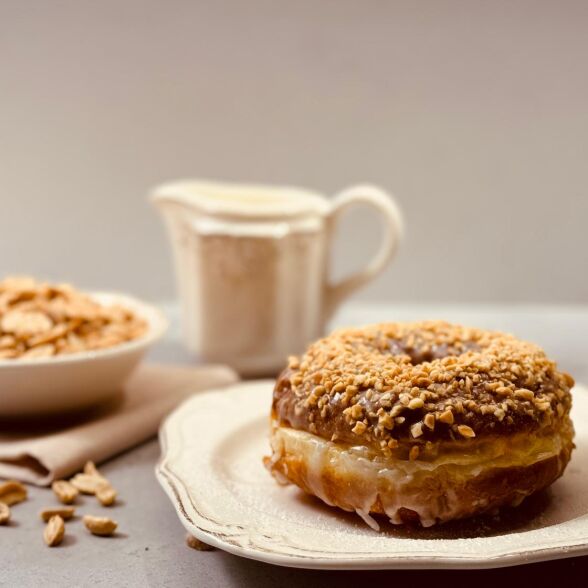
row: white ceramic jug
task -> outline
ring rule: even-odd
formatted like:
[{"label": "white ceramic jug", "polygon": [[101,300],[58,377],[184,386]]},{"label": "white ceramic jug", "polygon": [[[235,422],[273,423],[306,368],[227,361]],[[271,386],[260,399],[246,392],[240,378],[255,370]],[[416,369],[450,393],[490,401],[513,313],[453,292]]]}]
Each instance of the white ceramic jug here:
[{"label": "white ceramic jug", "polygon": [[[155,189],[153,198],[164,217],[172,243],[182,312],[182,331],[187,345],[201,360],[228,364],[244,375],[274,374],[286,364],[288,355],[302,352],[309,342],[322,335],[327,321],[340,303],[352,292],[375,277],[393,257],[402,233],[401,215],[394,199],[374,186],[357,186],[344,191],[331,200],[311,191],[295,188],[216,183],[199,181],[182,181],[163,185]],[[362,271],[336,284],[329,283],[328,263],[335,222],[344,211],[356,203],[374,206],[381,214],[386,226],[382,243],[376,255]]]}]

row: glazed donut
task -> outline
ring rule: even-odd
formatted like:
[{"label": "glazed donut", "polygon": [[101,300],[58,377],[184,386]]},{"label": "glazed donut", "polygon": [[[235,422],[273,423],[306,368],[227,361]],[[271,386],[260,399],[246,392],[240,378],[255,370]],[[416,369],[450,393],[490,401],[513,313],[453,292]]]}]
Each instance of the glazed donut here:
[{"label": "glazed donut", "polygon": [[379,527],[372,515],[385,515],[394,524],[417,522],[426,526],[496,510],[503,505],[519,505],[525,497],[548,486],[562,474],[572,453],[574,429],[570,419],[572,376],[558,371],[555,363],[538,347],[509,335],[435,321],[416,323],[391,323],[338,331],[313,343],[301,357],[292,357],[275,384],[271,416],[271,456],[265,459],[266,465],[279,482],[290,482],[334,507],[357,512],[370,526]]}]

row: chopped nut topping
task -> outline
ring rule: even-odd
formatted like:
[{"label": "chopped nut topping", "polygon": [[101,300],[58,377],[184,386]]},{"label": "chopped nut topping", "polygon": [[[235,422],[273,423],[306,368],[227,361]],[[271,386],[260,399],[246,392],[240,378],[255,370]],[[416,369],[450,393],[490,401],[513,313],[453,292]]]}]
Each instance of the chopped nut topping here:
[{"label": "chopped nut topping", "polygon": [[379,419],[378,424],[386,429],[391,430],[394,428],[394,420],[389,413],[385,413],[379,417]]},{"label": "chopped nut topping", "polygon": [[423,432],[422,427],[423,427],[423,423],[421,422],[417,422],[411,426],[411,433],[414,438],[418,438],[418,437],[422,436]]},{"label": "chopped nut topping", "polygon": [[457,429],[460,434],[464,437],[469,438],[475,437],[475,433],[472,428],[466,425],[458,425]]},{"label": "chopped nut topping", "polygon": [[360,435],[364,433],[366,429],[366,425],[361,421],[357,421],[355,425],[352,430],[353,434]]},{"label": "chopped nut topping", "polygon": [[429,428],[430,430],[434,430],[435,424],[435,415],[432,413],[427,413],[424,418],[424,422],[425,426]]},{"label": "chopped nut topping", "polygon": [[361,417],[363,413],[363,409],[360,405],[356,404],[349,409],[351,417],[356,420],[360,418]]},{"label": "chopped nut topping", "polygon": [[328,439],[356,443],[359,435],[368,446],[386,452],[397,447],[399,441],[409,441],[422,437],[424,441],[455,440],[456,436],[466,439],[505,432],[530,432],[555,421],[568,419],[571,403],[570,389],[574,384],[573,378],[561,372],[539,347],[504,334],[432,321],[420,323],[394,323],[373,325],[360,329],[343,329],[312,344],[303,356],[289,359],[288,367],[278,379],[274,394],[274,413],[276,418],[296,428],[309,431]]},{"label": "chopped nut topping", "polygon": [[533,400],[535,397],[534,393],[530,390],[524,389],[520,389],[515,391],[514,396],[515,398],[519,398],[525,400]]},{"label": "chopped nut topping", "polygon": [[449,408],[442,413],[438,416],[438,420],[441,422],[451,425],[454,421],[454,417],[452,412]]},{"label": "chopped nut topping", "polygon": [[408,407],[409,409],[413,410],[422,408],[424,405],[423,399],[419,398],[414,398],[409,402]]}]

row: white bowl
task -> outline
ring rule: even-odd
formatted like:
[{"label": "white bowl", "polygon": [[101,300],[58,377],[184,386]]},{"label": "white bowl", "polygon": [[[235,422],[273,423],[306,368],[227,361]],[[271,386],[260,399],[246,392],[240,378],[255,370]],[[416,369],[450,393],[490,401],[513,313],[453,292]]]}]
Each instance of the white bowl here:
[{"label": "white bowl", "polygon": [[167,327],[167,321],[158,309],[129,296],[115,293],[98,292],[90,294],[92,298],[104,305],[118,304],[133,311],[147,322],[148,329],[145,335],[135,340],[104,349],[41,358],[0,360],[0,417],[26,416],[75,411],[103,402],[119,394],[125,381],[153,343],[162,336]]}]

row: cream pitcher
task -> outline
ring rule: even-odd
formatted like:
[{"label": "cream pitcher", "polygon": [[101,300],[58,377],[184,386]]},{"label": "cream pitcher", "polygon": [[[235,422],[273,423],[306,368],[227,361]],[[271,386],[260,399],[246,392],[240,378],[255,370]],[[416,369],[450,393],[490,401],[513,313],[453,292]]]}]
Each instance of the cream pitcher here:
[{"label": "cream pitcher", "polygon": [[[373,186],[357,186],[345,190],[331,200],[313,191],[296,188],[190,181],[163,184],[154,190],[153,200],[163,215],[171,239],[181,306],[183,336],[187,347],[203,361],[226,363],[245,376],[273,374],[285,366],[288,355],[302,352],[308,343],[322,335],[327,322],[341,302],[355,290],[379,274],[395,254],[402,232],[402,219],[398,206],[389,194]],[[343,212],[358,204],[372,206],[380,213],[385,225],[384,236],[377,253],[364,269],[338,283],[329,281],[329,261],[335,224]]]}]

